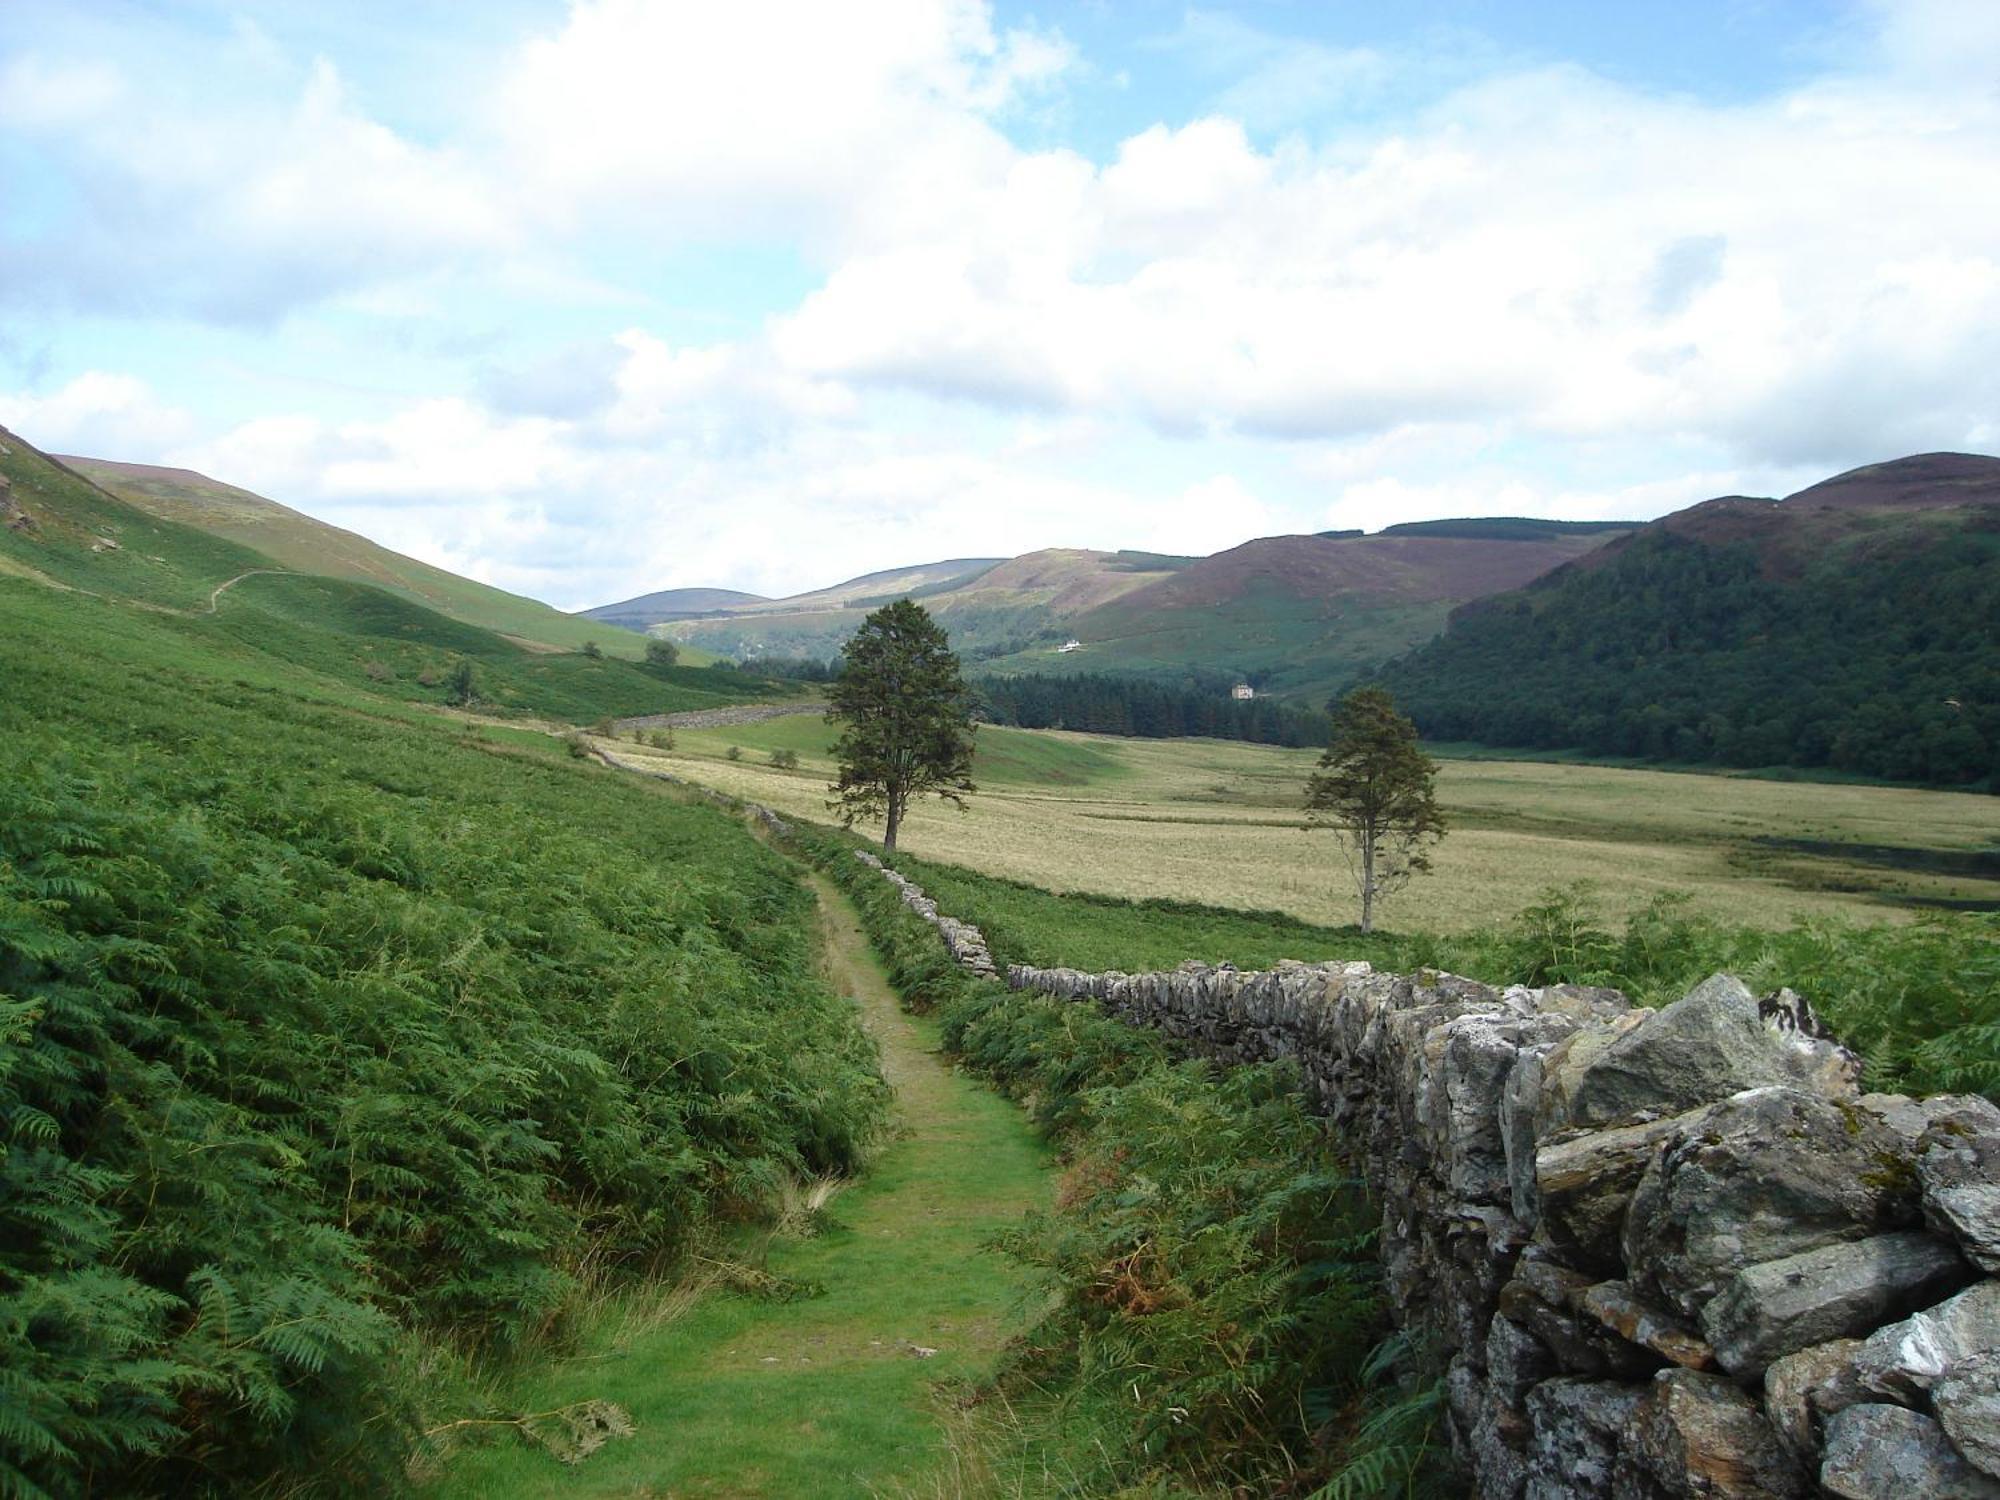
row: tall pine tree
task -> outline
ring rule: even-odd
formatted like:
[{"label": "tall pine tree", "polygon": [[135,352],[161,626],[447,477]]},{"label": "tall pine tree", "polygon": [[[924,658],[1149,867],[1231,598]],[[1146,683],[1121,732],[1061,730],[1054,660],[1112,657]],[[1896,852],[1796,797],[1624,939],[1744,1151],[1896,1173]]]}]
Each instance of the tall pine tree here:
[{"label": "tall pine tree", "polygon": [[932,792],[963,807],[962,794],[975,790],[970,778],[973,749],[970,695],[944,632],[922,606],[904,598],[871,613],[843,649],[843,668],[830,693],[829,721],[843,726],[835,751],[840,773],[828,804],[850,828],[859,818],[885,818],[884,850],[894,851],[899,828],[912,799]]}]

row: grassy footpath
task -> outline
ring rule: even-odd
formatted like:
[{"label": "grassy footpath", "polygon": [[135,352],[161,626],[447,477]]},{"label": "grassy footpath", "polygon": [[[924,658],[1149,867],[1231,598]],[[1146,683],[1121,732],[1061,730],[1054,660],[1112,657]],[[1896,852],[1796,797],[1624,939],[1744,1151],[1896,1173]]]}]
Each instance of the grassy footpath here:
[{"label": "grassy footpath", "polygon": [[1018,1268],[981,1247],[1047,1197],[1046,1156],[1017,1107],[948,1067],[938,1055],[937,1025],[901,1011],[844,895],[817,875],[828,976],[859,1005],[896,1093],[898,1134],[861,1180],[830,1200],[814,1237],[774,1236],[756,1258],[779,1286],[823,1286],[823,1294],[789,1300],[715,1291],[675,1315],[624,1304],[603,1311],[577,1356],[507,1388],[501,1406],[528,1412],[601,1397],[627,1407],[638,1430],[573,1468],[513,1438],[456,1455],[432,1496],[863,1496],[912,1486],[926,1491],[947,1460],[934,1383],[987,1375],[1009,1331],[1009,1310],[1021,1284]]}]

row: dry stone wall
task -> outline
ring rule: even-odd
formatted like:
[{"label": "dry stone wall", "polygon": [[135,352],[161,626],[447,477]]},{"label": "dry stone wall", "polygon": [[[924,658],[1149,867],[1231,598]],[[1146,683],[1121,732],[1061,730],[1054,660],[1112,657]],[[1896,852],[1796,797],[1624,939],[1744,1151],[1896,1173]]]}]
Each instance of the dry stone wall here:
[{"label": "dry stone wall", "polygon": [[[1283,964],[1263,973],[1202,965],[1138,975],[1010,966],[1010,987],[1096,1005],[1226,1063],[1292,1059],[1310,1096],[1364,1166],[1384,1207],[1380,1249],[1391,1306],[1445,1369],[1453,1445],[1488,1500],[1677,1500],[1681,1497],[2000,1497],[2000,1279],[2000,1110],[1979,1097],[1910,1098],[1860,1092],[1858,1062],[1789,990],[1761,997],[1722,974],[1656,1012],[1603,988],[1494,988],[1448,973],[1380,974],[1366,964]],[[993,972],[985,941],[895,871],[882,869],[969,970]]]}]

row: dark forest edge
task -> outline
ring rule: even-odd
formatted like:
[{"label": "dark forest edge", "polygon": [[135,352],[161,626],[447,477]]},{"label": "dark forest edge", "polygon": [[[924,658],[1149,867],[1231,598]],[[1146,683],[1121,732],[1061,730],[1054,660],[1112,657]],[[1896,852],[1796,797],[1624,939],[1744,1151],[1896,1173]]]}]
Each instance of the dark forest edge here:
[{"label": "dark forest edge", "polygon": [[[975,675],[970,682],[977,714],[985,722],[1027,729],[1053,729],[1130,738],[1205,737],[1302,748],[1324,745],[1330,722],[1328,715],[1293,702],[1265,697],[1241,702],[1230,697],[1233,685],[1243,679],[1226,674],[1195,674],[1180,683],[1112,674],[1046,675]],[[743,664],[742,670],[787,681],[830,683],[837,675],[837,664],[810,658],[759,658]]]},{"label": "dark forest edge", "polygon": [[1776,577],[1748,545],[1705,544],[1663,531],[1642,534],[1601,567],[1560,569],[1528,589],[1465,607],[1445,634],[1377,673],[1428,738],[1642,761],[1743,768],[1794,767],[1950,787],[2000,789],[2000,554],[2000,510],[1986,508],[1955,528],[1940,525],[1829,547],[1792,577]]}]

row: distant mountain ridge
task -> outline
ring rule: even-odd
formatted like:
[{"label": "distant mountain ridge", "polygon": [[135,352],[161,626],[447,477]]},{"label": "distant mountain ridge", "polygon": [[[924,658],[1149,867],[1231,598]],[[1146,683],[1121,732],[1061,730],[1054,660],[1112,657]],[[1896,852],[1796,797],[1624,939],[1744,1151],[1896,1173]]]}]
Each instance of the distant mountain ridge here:
[{"label": "distant mountain ridge", "polygon": [[594,619],[644,632],[652,624],[716,613],[767,602],[767,597],[730,589],[697,587],[663,590],[580,612],[584,618]]},{"label": "distant mountain ridge", "polygon": [[[790,598],[654,617],[651,623],[679,639],[736,658],[832,656],[868,610],[903,594],[922,600],[945,625],[957,649],[989,673],[1109,673],[1181,680],[1212,675],[1251,680],[1264,690],[1311,700],[1441,630],[1453,606],[1522,584],[1630,529],[1630,523],[1585,523],[1493,518],[1413,524],[1370,536],[1358,533],[1260,538],[1205,558],[1057,548],[1006,559],[965,559],[881,572]],[[635,623],[639,612],[615,604],[585,613]]]},{"label": "distant mountain ridge", "polygon": [[2000,786],[2000,457],[1937,452],[1863,466],[1777,500],[1734,496],[1703,502],[1650,523],[1523,587],[1457,609],[1443,635],[1386,667],[1380,675],[1429,736],[1490,744],[1752,767],[1791,765],[1942,784]]}]

